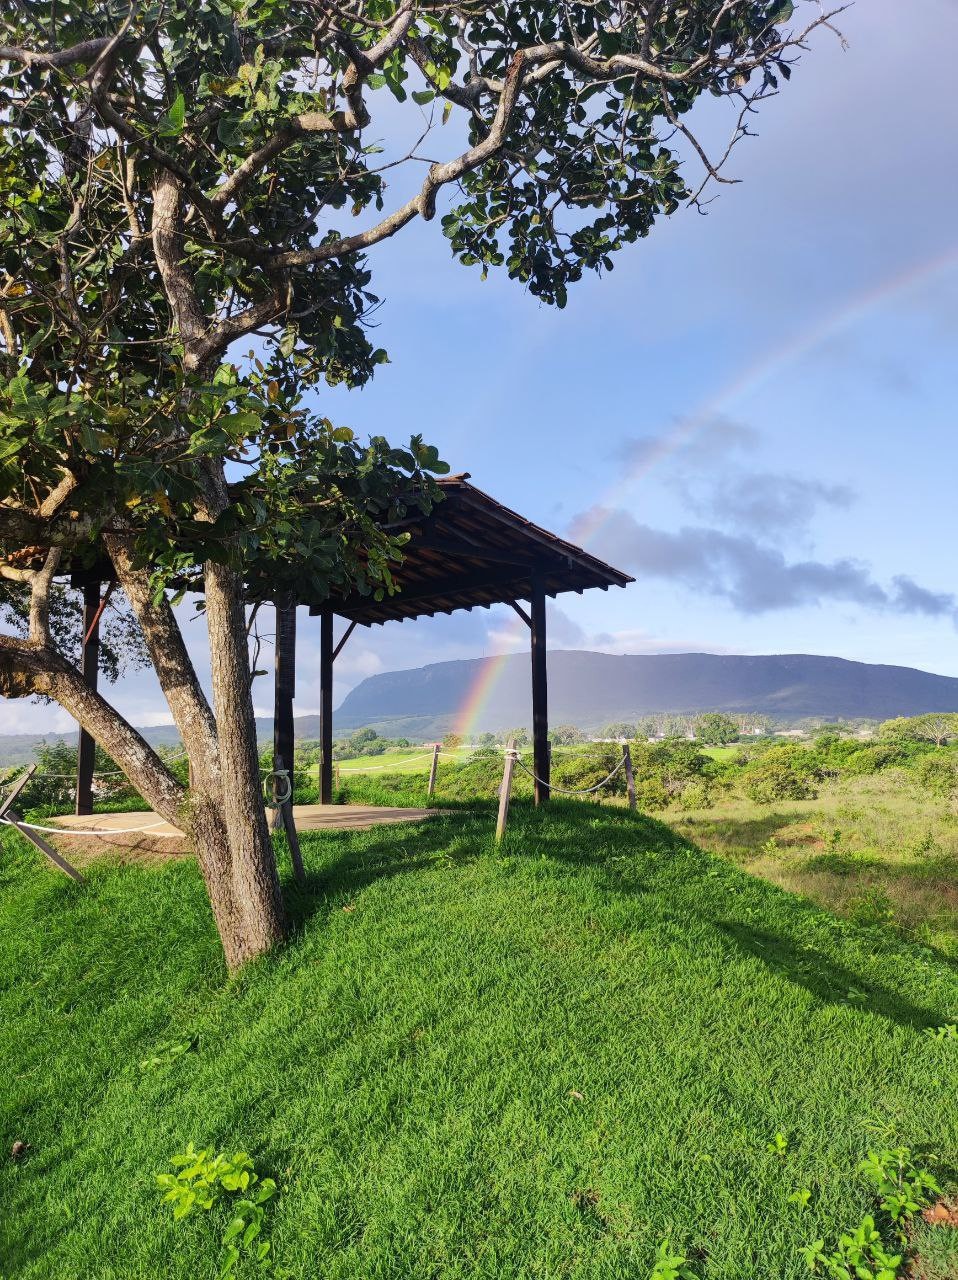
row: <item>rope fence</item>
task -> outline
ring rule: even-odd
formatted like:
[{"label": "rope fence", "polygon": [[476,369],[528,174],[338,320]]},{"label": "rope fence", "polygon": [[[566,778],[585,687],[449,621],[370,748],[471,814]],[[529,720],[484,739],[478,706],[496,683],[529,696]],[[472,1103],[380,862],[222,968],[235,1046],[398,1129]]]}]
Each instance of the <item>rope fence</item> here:
[{"label": "rope fence", "polygon": [[[391,770],[429,760],[428,796],[434,795],[438,763],[441,757],[458,760],[463,765],[503,754],[503,778],[498,790],[499,807],[496,831],[497,844],[503,839],[506,829],[514,776],[517,767],[538,786],[563,796],[580,797],[594,795],[606,787],[624,770],[629,808],[636,810],[635,783],[629,746],[622,745],[622,757],[603,778],[587,787],[567,787],[542,778],[522,758],[513,741],[503,747],[481,748],[462,759],[458,752],[443,751],[437,742],[433,750],[399,761],[378,765],[337,768],[338,772],[358,774]],[[10,806],[30,781],[42,779],[74,780],[74,775],[42,773],[33,764],[15,779],[5,799],[0,800],[0,824],[13,828],[29,839],[63,871],[80,881],[83,877],[60,854],[42,839],[43,834],[100,839],[123,835],[151,834],[151,838],[182,839],[182,833],[177,830],[160,831],[160,827],[173,826],[163,819],[127,828],[107,827],[84,829],[25,822]],[[296,774],[310,775],[313,765],[299,769],[265,768],[260,769],[265,802],[277,811],[285,826],[294,852],[294,863],[298,879],[303,880],[302,867],[292,817],[292,801]],[[103,778],[125,776],[119,771],[99,771],[93,776]],[[183,751],[165,762],[169,764],[187,758]],[[315,764],[317,776],[321,765]]]}]

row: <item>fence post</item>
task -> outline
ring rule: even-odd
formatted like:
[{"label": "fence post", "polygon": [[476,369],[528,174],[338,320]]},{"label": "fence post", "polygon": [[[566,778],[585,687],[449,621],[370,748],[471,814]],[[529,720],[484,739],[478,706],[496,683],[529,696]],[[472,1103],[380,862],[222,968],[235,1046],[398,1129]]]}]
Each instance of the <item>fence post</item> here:
[{"label": "fence post", "polygon": [[[294,874],[298,884],[302,886],[305,882],[304,867],[293,814],[293,794],[294,778],[292,771],[288,774],[290,793],[287,799],[278,804],[273,823],[275,829],[284,829],[290,849]],[[277,756],[274,765],[277,771],[282,771],[283,761],[281,756]],[[277,784],[274,782],[274,799]]]},{"label": "fence post", "polygon": [[512,782],[516,759],[515,740],[510,738],[505,753],[503,778],[499,793],[499,807],[495,838],[497,843],[501,842],[505,832],[511,795]]},{"label": "fence post", "polygon": [[432,797],[434,793],[439,755],[441,746],[441,743],[435,743],[433,756],[431,764],[427,793],[427,797]]},{"label": "fence post", "polygon": [[630,810],[636,811],[636,802],[635,783],[630,751],[628,743],[623,744],[623,754],[627,788],[628,802]]}]

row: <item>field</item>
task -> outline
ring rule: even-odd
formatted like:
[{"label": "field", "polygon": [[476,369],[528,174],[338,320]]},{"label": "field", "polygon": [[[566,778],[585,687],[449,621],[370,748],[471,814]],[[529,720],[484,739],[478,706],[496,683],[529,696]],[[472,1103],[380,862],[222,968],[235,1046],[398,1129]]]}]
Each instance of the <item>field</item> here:
[{"label": "field", "polygon": [[859,922],[896,927],[958,961],[958,815],[951,801],[932,795],[916,786],[905,771],[898,770],[826,783],[814,800],[785,800],[763,806],[737,797],[720,802],[711,809],[687,812],[668,811],[667,819],[676,831],[706,848],[781,886],[800,893]]},{"label": "field", "polygon": [[[494,850],[490,801],[406,829],[303,835],[309,888],[290,892],[297,928],[291,944],[227,984],[196,867],[183,859],[160,868],[98,866],[83,887],[45,870],[16,838],[4,836],[0,909],[0,1059],[9,1066],[0,1107],[0,1139],[30,1143],[22,1160],[0,1164],[0,1274],[19,1280],[149,1280],[217,1276],[221,1223],[201,1214],[174,1224],[153,1180],[187,1144],[245,1150],[283,1189],[266,1214],[274,1277],[379,1280],[395,1277],[646,1279],[659,1243],[668,1238],[698,1280],[783,1280],[808,1274],[801,1247],[856,1225],[875,1202],[856,1167],[868,1147],[906,1144],[950,1186],[958,1163],[958,1040],[927,1033],[958,1018],[958,965],[940,950],[904,939],[885,925],[844,920],[747,872],[760,831],[747,813],[682,815],[697,841],[724,843],[722,859],[699,849],[676,826],[609,805],[557,802],[544,814],[518,800],[504,847]],[[927,1230],[919,1240],[925,1280],[958,1276],[950,1229]],[[167,1061],[169,1043],[190,1049]],[[242,1261],[236,1275],[262,1274]],[[809,1191],[804,1210],[789,1197]]]}]

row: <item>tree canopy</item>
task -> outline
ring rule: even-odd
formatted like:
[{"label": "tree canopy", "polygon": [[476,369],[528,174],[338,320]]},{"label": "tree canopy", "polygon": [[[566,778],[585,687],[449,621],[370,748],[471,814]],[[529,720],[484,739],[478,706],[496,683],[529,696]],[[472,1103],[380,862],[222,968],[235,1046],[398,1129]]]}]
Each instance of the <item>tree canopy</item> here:
[{"label": "tree canopy", "polygon": [[[544,302],[565,305],[569,286],[589,271],[611,270],[615,254],[722,176],[728,149],[711,158],[688,121],[703,94],[731,105],[729,149],[747,134],[752,112],[786,78],[809,33],[832,19],[819,5],[777,0],[595,0],[558,6],[538,0],[104,0],[34,0],[2,9],[0,33],[0,581],[24,625],[0,637],[0,692],[52,696],[89,730],[160,813],[185,827],[197,845],[229,963],[236,966],[283,935],[283,909],[259,783],[244,605],[295,590],[298,598],[320,604],[338,582],[376,593],[392,591],[408,513],[431,505],[443,463],[419,433],[399,449],[383,435],[362,443],[332,420],[319,398],[327,385],[362,386],[386,358],[368,329],[377,304],[367,252],[415,220],[438,221],[456,259],[483,272],[502,269]],[[57,579],[68,569],[115,576],[133,611],[194,769],[190,793],[115,709],[87,688],[59,643]],[[188,588],[202,590],[210,642],[212,706],[196,675],[169,600]],[[699,165],[694,182],[684,178],[683,157]]]}]

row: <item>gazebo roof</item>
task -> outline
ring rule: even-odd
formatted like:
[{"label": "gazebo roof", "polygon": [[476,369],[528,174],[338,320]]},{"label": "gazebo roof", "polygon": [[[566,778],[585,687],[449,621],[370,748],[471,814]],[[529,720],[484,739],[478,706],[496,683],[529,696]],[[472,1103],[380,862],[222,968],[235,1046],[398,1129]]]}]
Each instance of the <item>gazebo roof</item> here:
[{"label": "gazebo roof", "polygon": [[533,578],[539,582],[546,596],[592,588],[624,587],[635,579],[520,516],[468,482],[468,473],[443,478],[439,481],[444,497],[428,515],[410,518],[403,526],[411,535],[395,577],[400,591],[379,601],[359,593],[333,594],[326,605],[312,608],[311,613],[330,612],[362,625],[407,619],[529,599]]}]

